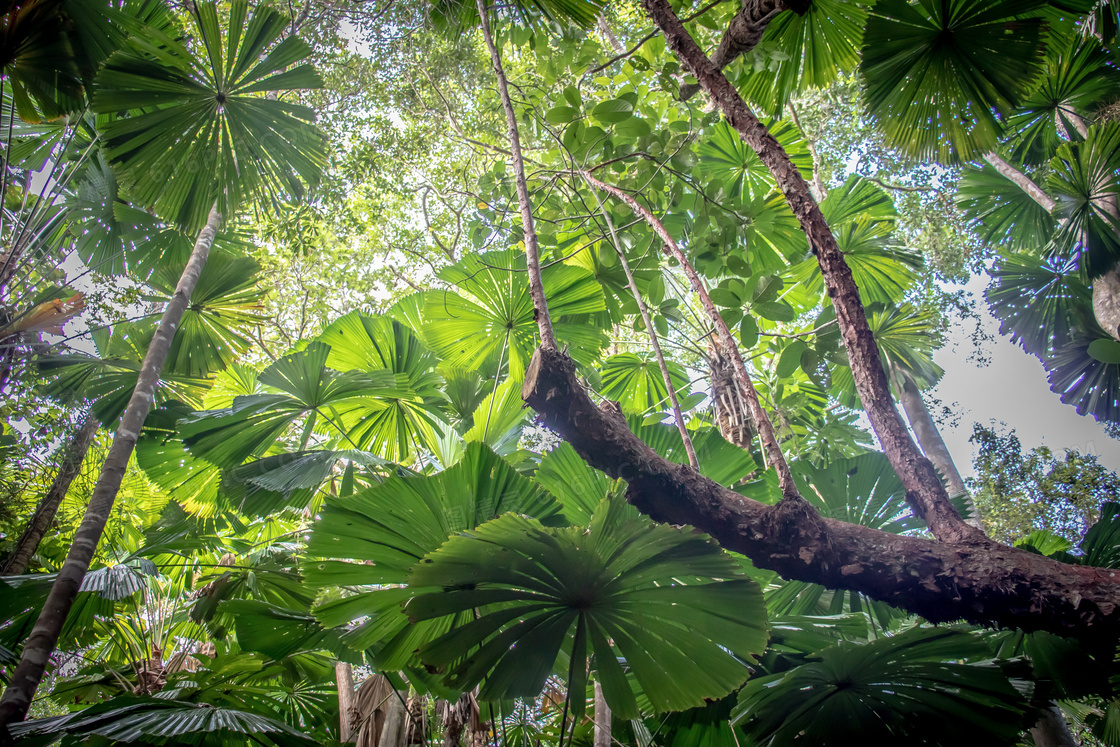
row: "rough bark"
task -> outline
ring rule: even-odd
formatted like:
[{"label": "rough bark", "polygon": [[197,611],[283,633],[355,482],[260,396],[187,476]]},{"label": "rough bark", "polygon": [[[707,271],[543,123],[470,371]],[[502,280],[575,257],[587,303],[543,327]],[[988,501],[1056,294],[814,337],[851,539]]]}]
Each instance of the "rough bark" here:
[{"label": "rough bark", "polygon": [[339,705],[339,739],[343,742],[351,741],[351,736],[353,731],[355,704],[355,692],[351,665],[347,662],[337,661],[335,665],[336,682]]},{"label": "rough bark", "polygon": [[210,212],[207,223],[198,236],[175,291],[165,310],[144,358],[135,388],[119,425],[82,521],[75,535],[68,555],[50,591],[0,703],[0,735],[7,735],[7,724],[24,719],[58,640],[64,623],[90,565],[110,514],[142,426],[152,406],[156,388],[174,336],[189,302],[190,296],[206,263],[221,217],[215,206]]},{"label": "rough bark", "polygon": [[612,185],[605,184],[584,172],[583,176],[590,183],[623,201],[651,227],[663,243],[663,249],[668,256],[679,263],[714,326],[718,340],[730,354],[739,387],[745,398],[756,429],[760,436],[767,463],[776,470],[783,498],[802,503],[804,509],[811,510],[799,494],[770,420],[760,401],[735,342],[725,322],[709,296],[706,286],[664,225],[646,208],[626,192]]},{"label": "rough bark", "polygon": [[1115,339],[1120,340],[1120,264],[1119,263],[1103,275],[1094,279],[1092,283],[1092,300],[1094,316],[1096,320],[1105,332]]},{"label": "rough bark", "polygon": [[691,466],[698,471],[699,465],[694,446],[684,420],[675,388],[662,351],[657,333],[652,321],[647,307],[638,288],[624,251],[618,239],[613,221],[592,186],[592,194],[607,224],[613,245],[627,279],[629,288],[637,305],[645,326],[667,390],[673,415]]},{"label": "rough bark", "polygon": [[516,191],[521,215],[526,255],[530,293],[534,306],[534,315],[538,325],[542,347],[556,349],[557,345],[549,314],[541,276],[537,235],[535,231],[531,200],[528,191],[516,113],[509,93],[508,84],[499,53],[492,36],[488,8],[485,0],[477,0],[476,4],[480,16],[482,32],[491,57],[492,66],[498,82],[499,93],[506,116],[512,163],[515,175]]},{"label": "rough bark", "polygon": [[1078,742],[1071,732],[1065,719],[1057,705],[1053,704],[1045,710],[1039,720],[1030,730],[1031,735],[1037,747],[1078,747]]},{"label": "rough bark", "polygon": [[[771,20],[780,12],[790,7],[786,0],[744,0],[741,8],[731,20],[717,48],[711,56],[711,61],[720,71],[740,56],[750,51],[758,44]],[[687,101],[699,91],[701,87],[698,83],[681,85],[679,96],[682,101]]]},{"label": "rough bark", "polygon": [[948,542],[892,534],[821,517],[797,500],[765,506],[712,482],[689,468],[663,460],[629,430],[623,418],[595,406],[577,380],[573,362],[560,352],[538,349],[528,368],[521,395],[547,426],[562,435],[590,466],[628,482],[628,500],[655,520],[677,524],[691,524],[713,536],[725,548],[748,555],[757,566],[772,569],[786,578],[821,584],[829,588],[854,590],[938,622],[962,619],[985,626],[1010,626],[1074,636],[1088,646],[1114,647],[1120,625],[1120,571],[1071,565],[996,543],[973,529],[967,542]]},{"label": "rough bark", "polygon": [[757,118],[734,88],[697,45],[672,10],[667,0],[642,0],[643,6],[664,35],[668,45],[693,74],[721,111],[729,124],[758,155],[771,173],[805,234],[821,268],[827,292],[834,306],[858,393],[882,448],[906,488],[908,500],[936,537],[953,542],[977,538],[978,530],[964,522],[952,506],[932,464],[918,449],[894,403],[875,340],[869,327],[857,286],[832,233],[806,182],[776,139]]},{"label": "rough bark", "polygon": [[611,711],[605,700],[600,682],[596,681],[594,685],[594,724],[593,747],[611,747],[612,739],[612,716]]},{"label": "rough bark", "polygon": [[91,411],[87,411],[83,422],[62,453],[57,472],[48,491],[40,502],[13,550],[0,571],[0,575],[20,575],[25,573],[37,548],[52,524],[61,503],[67,494],[72,483],[80,471],[100,424]]}]

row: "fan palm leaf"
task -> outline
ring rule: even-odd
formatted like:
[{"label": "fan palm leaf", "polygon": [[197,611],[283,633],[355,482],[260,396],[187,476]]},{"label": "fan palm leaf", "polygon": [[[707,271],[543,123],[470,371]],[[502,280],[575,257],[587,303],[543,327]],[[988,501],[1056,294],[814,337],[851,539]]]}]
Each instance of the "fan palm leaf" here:
[{"label": "fan palm leaf", "polygon": [[[511,378],[521,379],[536,344],[537,325],[532,301],[523,274],[526,262],[522,252],[501,251],[471,256],[441,271],[440,278],[460,289],[464,295],[447,291],[433,291],[426,294],[423,312],[424,337],[447,365],[476,369],[506,361]],[[604,333],[586,323],[587,315],[607,310],[602,290],[586,270],[574,266],[554,263],[541,271],[556,334],[560,341],[568,344],[572,358],[589,366],[605,343]]]},{"label": "fan palm leaf", "polygon": [[915,158],[941,161],[969,160],[994,149],[1002,130],[995,112],[1007,113],[1030,93],[1032,84],[1044,70],[1046,25],[1042,18],[1029,15],[1046,5],[1040,0],[917,0],[880,0],[873,6],[864,34],[860,69],[868,108],[890,145]]},{"label": "fan palm leaf", "polygon": [[394,477],[347,497],[327,498],[306,550],[311,558],[304,565],[305,576],[312,587],[356,587],[357,594],[320,605],[314,613],[323,625],[333,627],[364,620],[342,637],[346,643],[356,649],[373,649],[378,664],[394,670],[411,663],[417,646],[447,626],[447,622],[410,626],[399,605],[412,594],[408,589],[375,587],[406,583],[409,570],[424,556],[440,547],[452,534],[470,529],[508,511],[536,517],[550,524],[563,523],[560,504],[546,491],[519,474],[484,444],[472,441],[457,464],[434,476]]},{"label": "fan palm leaf", "polygon": [[1025,725],[1028,703],[998,666],[988,661],[991,654],[981,637],[952,629],[921,628],[861,645],[843,642],[818,654],[813,661],[781,673],[752,679],[741,692],[733,718],[756,740],[775,747],[804,744],[858,743],[934,745],[970,742],[978,738],[993,744],[1014,744]]},{"label": "fan palm leaf", "polygon": [[324,137],[311,123],[315,116],[309,108],[258,96],[269,91],[319,87],[322,81],[309,64],[297,64],[312,52],[308,44],[290,36],[271,46],[287,31],[289,18],[263,4],[250,13],[247,0],[234,0],[224,40],[215,4],[198,2],[193,11],[198,30],[195,46],[157,31],[131,37],[128,46],[108,59],[98,75],[93,105],[96,112],[131,112],[131,116],[115,118],[103,128],[104,147],[132,200],[153,207],[159,215],[192,235],[202,228],[213,205],[226,217],[251,198],[267,204],[302,197],[307,185],[316,183],[325,161]]},{"label": "fan palm leaf", "polygon": [[[736,561],[705,536],[652,522],[621,500],[601,501],[588,527],[550,528],[530,518],[510,513],[451,539],[412,570],[410,585],[444,589],[412,597],[405,608],[414,620],[434,620],[477,609],[477,615],[457,624],[446,634],[421,646],[420,656],[428,664],[447,668],[446,681],[465,690],[481,683],[480,698],[505,698],[536,695],[558,667],[567,675],[569,692],[584,692],[589,657],[611,711],[626,719],[638,716],[637,700],[619,661],[624,662],[656,710],[676,710],[703,705],[705,699],[722,697],[737,687],[748,674],[744,660],[762,650],[768,635],[759,587],[743,575]],[[570,705],[577,718],[583,712],[583,698],[575,697]],[[566,667],[559,664],[562,649],[567,655]]]}]

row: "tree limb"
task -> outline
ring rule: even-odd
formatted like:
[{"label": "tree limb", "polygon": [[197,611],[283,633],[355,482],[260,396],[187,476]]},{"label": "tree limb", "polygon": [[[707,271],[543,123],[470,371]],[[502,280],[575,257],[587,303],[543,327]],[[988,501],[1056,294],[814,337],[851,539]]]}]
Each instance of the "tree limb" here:
[{"label": "tree limb", "polygon": [[978,534],[966,542],[951,543],[893,534],[821,517],[802,501],[781,501],[772,507],[749,499],[706,478],[688,467],[664,460],[630,431],[624,419],[607,407],[596,407],[576,378],[574,362],[560,351],[537,349],[528,367],[521,397],[538,412],[545,425],[561,434],[590,466],[628,482],[627,500],[657,521],[692,525],[712,535],[724,548],[745,554],[759,567],[774,570],[786,578],[852,590],[898,606],[935,622],[963,619],[984,626],[1009,626],[1073,636],[1089,646],[1114,647],[1120,624],[1120,571],[1071,565],[1000,544]]}]

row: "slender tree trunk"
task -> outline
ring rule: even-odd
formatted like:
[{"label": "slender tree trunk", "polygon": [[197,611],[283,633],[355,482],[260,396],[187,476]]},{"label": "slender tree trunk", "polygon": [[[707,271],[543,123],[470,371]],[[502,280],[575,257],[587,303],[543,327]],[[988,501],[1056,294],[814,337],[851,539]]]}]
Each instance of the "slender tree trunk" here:
[{"label": "slender tree trunk", "polygon": [[594,685],[594,732],[593,747],[611,747],[612,739],[612,716],[611,711],[605,700],[600,682],[596,681]]},{"label": "slender tree trunk", "polygon": [[82,522],[73,540],[70,550],[45,602],[40,615],[23,649],[20,661],[0,702],[0,725],[5,736],[7,724],[24,719],[57,642],[64,623],[87,572],[107,522],[141,429],[153,403],[155,391],[173,339],[194,288],[205,265],[221,219],[216,206],[211,211],[206,224],[197,237],[192,253],[146,353],[135,388],[115,435]]},{"label": "slender tree trunk", "polygon": [[606,220],[614,247],[645,326],[653,348],[669,397],[674,418],[690,463],[693,469],[699,470],[699,465],[694,446],[685,424],[674,385],[665,361],[658,337],[647,307],[641,295],[616,232],[613,222],[594,189],[592,184],[592,194],[600,211]]},{"label": "slender tree trunk", "polygon": [[828,224],[812,196],[808,185],[780,144],[753,113],[736,90],[696,44],[666,0],[642,0],[642,5],[662,32],[668,44],[723,113],[728,123],[756,153],[771,173],[806,235],[820,266],[828,295],[832,299],[858,393],[883,450],[906,488],[908,500],[936,537],[948,541],[969,541],[978,538],[977,530],[964,522],[954,509],[932,463],[919,451],[894,403],[876,342],[870,329],[857,286]]},{"label": "slender tree trunk", "polygon": [[900,400],[909,422],[921,449],[940,471],[945,478],[949,496],[966,495],[973,515],[968,522],[978,528],[982,528],[975,507],[948,448],[923,400],[921,393],[910,376],[902,374],[903,382]]},{"label": "slender tree trunk", "polygon": [[801,505],[802,510],[812,510],[799,494],[768,415],[762,406],[734,339],[722,317],[711,300],[704,283],[666,228],[653,214],[630,195],[617,187],[599,181],[585,172],[584,179],[621,200],[646,221],[662,241],[665,252],[679,263],[699,298],[715,329],[720,343],[730,354],[740,387],[745,397],[757,430],[763,442],[763,449],[770,467],[775,467],[784,500]]},{"label": "slender tree trunk", "polygon": [[1048,212],[1052,212],[1057,202],[1050,197],[1034,182],[1025,174],[1007,162],[995,152],[984,155],[984,160],[994,167],[998,172],[1021,189]]},{"label": "slender tree trunk", "polygon": [[0,571],[0,575],[20,575],[25,573],[36,550],[52,524],[59,508],[73,481],[80,472],[85,458],[99,427],[100,423],[90,410],[86,414],[83,422],[61,455],[61,460],[50,488],[37,507],[15,548]]},{"label": "slender tree trunk", "polygon": [[343,742],[351,741],[353,730],[353,713],[355,705],[355,693],[352,668],[348,662],[337,661],[335,665],[336,681],[339,705],[339,718],[340,724],[339,739]]},{"label": "slender tree trunk", "polygon": [[534,306],[534,315],[538,325],[542,347],[552,350],[558,349],[549,314],[541,275],[537,235],[535,231],[531,200],[528,191],[516,113],[508,89],[508,83],[501,61],[500,55],[492,36],[488,8],[485,0],[476,0],[483,34],[498,83],[500,96],[506,116],[512,163],[515,175],[516,191],[522,220],[530,293]]}]

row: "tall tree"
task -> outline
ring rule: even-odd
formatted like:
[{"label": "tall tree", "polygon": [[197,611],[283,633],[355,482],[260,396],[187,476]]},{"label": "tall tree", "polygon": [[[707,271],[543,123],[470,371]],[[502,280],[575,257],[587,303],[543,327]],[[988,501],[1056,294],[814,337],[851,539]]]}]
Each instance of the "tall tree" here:
[{"label": "tall tree", "polygon": [[[24,717],[96,550],[140,432],[153,403],[156,387],[176,332],[205,265],[224,213],[228,215],[249,197],[303,193],[303,180],[315,181],[321,159],[322,137],[308,122],[313,113],[278,101],[256,98],[254,94],[284,88],[314,87],[319,79],[308,65],[285,69],[310,53],[309,47],[292,36],[282,41],[262,60],[261,54],[286,31],[287,19],[264,6],[249,14],[247,1],[232,5],[227,43],[222,37],[216,6],[198,3],[192,10],[199,34],[197,50],[152,29],[108,60],[98,78],[95,107],[106,112],[134,111],[134,116],[112,120],[104,134],[109,156],[122,170],[134,199],[155,209],[185,229],[198,231],[192,252],[147,351],[137,381],[62,571],[55,581],[0,704],[0,724],[6,725]],[[184,168],[186,164],[208,164],[208,168]]]}]

